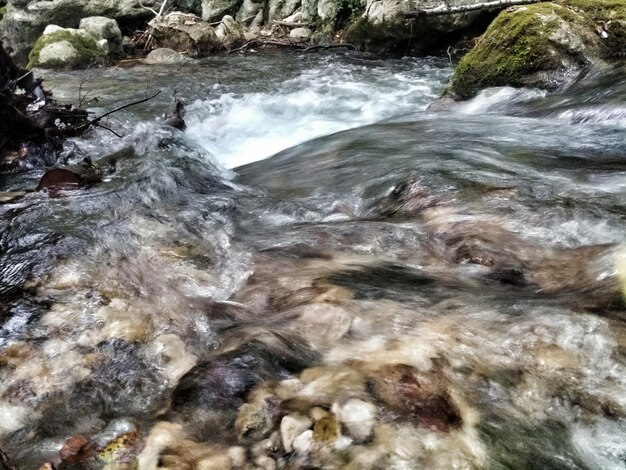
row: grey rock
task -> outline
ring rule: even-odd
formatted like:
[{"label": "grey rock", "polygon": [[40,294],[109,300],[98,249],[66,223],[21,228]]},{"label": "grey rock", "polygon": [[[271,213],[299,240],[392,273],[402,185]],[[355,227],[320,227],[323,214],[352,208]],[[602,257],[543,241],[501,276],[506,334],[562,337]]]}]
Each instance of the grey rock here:
[{"label": "grey rock", "polygon": [[216,35],[216,31],[206,22],[192,14],[186,14],[179,12],[175,12],[163,17],[153,19],[149,24],[151,32],[156,39],[157,43],[160,47],[169,48],[178,51],[186,51],[193,55],[202,55],[219,50],[223,47]]},{"label": "grey rock", "polygon": [[244,0],[202,0],[202,19],[209,22],[213,22],[221,20],[224,15],[236,15]]},{"label": "grey rock", "polygon": [[282,20],[287,17],[293,14],[301,5],[301,0],[269,0],[269,12],[268,16],[270,20]]},{"label": "grey rock", "polygon": [[221,23],[217,26],[215,31],[218,39],[220,40],[224,48],[228,50],[232,49],[241,45],[246,41],[243,26],[235,21],[231,16],[227,15],[222,18]]},{"label": "grey rock", "polygon": [[106,40],[108,49],[110,54],[118,54],[122,52],[122,34],[120,29],[116,20],[110,18],[97,16],[98,17],[89,17],[81,19],[78,28],[87,32],[98,40]]},{"label": "grey rock", "polygon": [[290,31],[290,37],[294,39],[305,40],[309,39],[310,38],[312,34],[312,30],[310,28],[306,27],[302,27],[298,28],[295,28]]},{"label": "grey rock", "polygon": [[150,64],[177,64],[186,63],[191,60],[178,52],[172,49],[164,48],[157,48],[149,53],[144,60],[145,63]]}]

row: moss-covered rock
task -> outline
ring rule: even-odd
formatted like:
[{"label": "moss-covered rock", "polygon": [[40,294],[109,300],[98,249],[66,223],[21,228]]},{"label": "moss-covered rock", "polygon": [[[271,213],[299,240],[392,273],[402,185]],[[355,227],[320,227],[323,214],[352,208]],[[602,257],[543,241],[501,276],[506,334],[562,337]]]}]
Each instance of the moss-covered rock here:
[{"label": "moss-covered rock", "polygon": [[[553,3],[542,3],[512,8],[501,12],[472,50],[462,59],[454,73],[450,93],[461,99],[470,98],[483,88],[494,86],[530,86],[548,89],[556,89],[572,81],[585,66],[620,56],[626,44],[626,0],[560,0]],[[606,28],[608,37],[602,39],[597,30],[598,26]]]},{"label": "moss-covered rock", "polygon": [[6,7],[0,7],[0,19],[1,21],[4,16],[6,11]]},{"label": "moss-covered rock", "polygon": [[29,56],[28,68],[38,66],[38,67],[55,69],[58,68],[78,68],[103,63],[105,59],[105,52],[94,38],[84,31],[80,30],[59,28],[55,28],[52,32],[44,33],[37,41]]}]

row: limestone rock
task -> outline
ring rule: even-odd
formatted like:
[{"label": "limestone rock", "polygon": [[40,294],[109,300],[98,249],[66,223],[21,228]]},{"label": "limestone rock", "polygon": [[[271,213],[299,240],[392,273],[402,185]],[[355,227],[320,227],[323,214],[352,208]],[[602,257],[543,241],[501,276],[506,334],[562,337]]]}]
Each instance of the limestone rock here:
[{"label": "limestone rock", "polygon": [[310,28],[306,27],[302,27],[298,28],[295,28],[290,31],[290,37],[294,39],[302,40],[306,40],[310,38],[312,34],[312,32]]},{"label": "limestone rock", "polygon": [[341,422],[351,436],[359,442],[363,442],[370,438],[376,420],[377,410],[376,406],[364,400],[356,398],[351,398],[342,403],[335,403],[332,408],[339,421]]},{"label": "limestone rock", "polygon": [[286,452],[292,452],[295,438],[307,430],[310,429],[313,423],[311,419],[305,416],[298,414],[291,414],[284,417],[281,422],[280,429],[283,446]]},{"label": "limestone rock", "polygon": [[81,19],[78,28],[85,31],[98,40],[106,40],[110,54],[120,54],[122,51],[122,34],[120,29],[116,20],[109,18],[99,16],[95,17],[89,17]]},{"label": "limestone rock", "polygon": [[216,35],[215,31],[210,25],[194,15],[178,12],[174,12],[162,17],[153,19],[149,24],[150,30],[160,47],[169,48],[178,51],[186,51],[193,55],[203,55],[220,49],[221,45]]}]

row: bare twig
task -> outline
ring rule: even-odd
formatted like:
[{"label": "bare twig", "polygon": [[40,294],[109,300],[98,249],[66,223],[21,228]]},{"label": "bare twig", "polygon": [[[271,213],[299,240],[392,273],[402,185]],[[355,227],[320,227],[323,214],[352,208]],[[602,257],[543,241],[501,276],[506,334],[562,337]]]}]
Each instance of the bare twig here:
[{"label": "bare twig", "polygon": [[122,136],[110,128],[99,123],[96,123],[95,126],[102,128],[112,133],[119,138],[122,138]]},{"label": "bare twig", "polygon": [[437,16],[454,14],[474,11],[485,10],[500,8],[505,8],[511,6],[538,3],[546,0],[492,0],[480,3],[455,6],[441,5],[443,6],[431,9],[429,9],[410,11],[404,13],[404,18],[420,18],[430,16]]},{"label": "bare twig", "polygon": [[148,101],[154,98],[160,94],[162,90],[160,90],[153,95],[146,98],[142,99],[123,105],[101,115],[95,118],[88,123],[91,125],[97,125],[103,118],[108,116],[114,113],[135,105]]},{"label": "bare twig", "polygon": [[449,58],[449,62],[451,67],[453,67],[452,58],[450,52],[452,46],[448,46],[446,52]]}]

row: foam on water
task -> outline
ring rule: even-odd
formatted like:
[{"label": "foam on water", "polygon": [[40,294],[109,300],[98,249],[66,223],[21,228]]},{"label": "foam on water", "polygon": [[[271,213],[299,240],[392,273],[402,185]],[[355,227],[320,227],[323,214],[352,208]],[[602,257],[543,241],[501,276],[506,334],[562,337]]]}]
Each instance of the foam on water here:
[{"label": "foam on water", "polygon": [[298,76],[280,83],[276,88],[269,91],[242,93],[223,93],[213,99],[198,99],[187,108],[187,134],[215,156],[219,162],[229,169],[266,158],[280,151],[316,137],[368,124],[399,115],[423,110],[440,92],[447,75],[445,68],[431,66],[422,60],[419,67],[410,67],[412,60],[406,58],[406,71],[390,74],[387,68],[367,67],[361,64],[329,62],[317,68],[304,71]]}]

